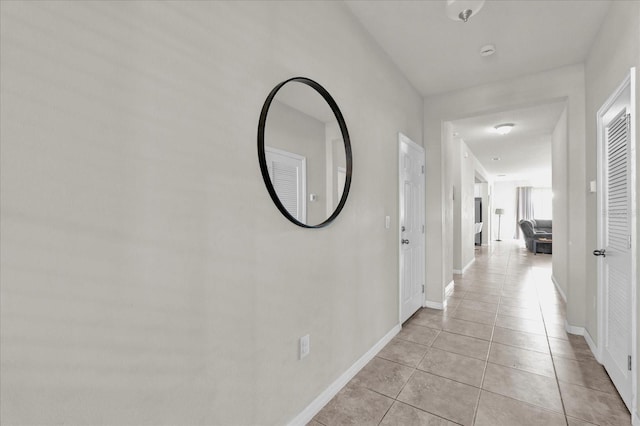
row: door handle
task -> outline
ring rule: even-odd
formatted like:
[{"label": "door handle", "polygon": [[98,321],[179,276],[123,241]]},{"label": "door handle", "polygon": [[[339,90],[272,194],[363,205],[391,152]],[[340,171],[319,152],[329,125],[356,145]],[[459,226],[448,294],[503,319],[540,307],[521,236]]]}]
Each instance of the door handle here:
[{"label": "door handle", "polygon": [[402,239],[401,242],[403,244],[409,244],[409,240],[407,239]]},{"label": "door handle", "polygon": [[598,250],[594,250],[593,252],[593,255],[598,256],[606,257],[605,250],[606,249],[602,249]]}]

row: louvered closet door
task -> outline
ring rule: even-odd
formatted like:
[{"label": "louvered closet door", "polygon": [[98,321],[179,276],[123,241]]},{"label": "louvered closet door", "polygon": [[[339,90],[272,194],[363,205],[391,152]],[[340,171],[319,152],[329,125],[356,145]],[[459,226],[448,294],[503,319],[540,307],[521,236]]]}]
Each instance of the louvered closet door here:
[{"label": "louvered closet door", "polygon": [[605,175],[604,196],[605,205],[604,218],[606,256],[603,260],[604,296],[604,311],[605,327],[603,363],[613,381],[623,398],[631,393],[631,373],[629,365],[629,357],[632,352],[632,338],[631,245],[631,218],[630,129],[629,116],[625,109],[606,125],[605,132],[606,142],[604,164]]},{"label": "louvered closet door", "polygon": [[270,178],[275,191],[280,201],[288,212],[297,220],[306,224],[306,161],[305,157],[285,151],[269,147],[265,147],[265,154],[267,166]]}]

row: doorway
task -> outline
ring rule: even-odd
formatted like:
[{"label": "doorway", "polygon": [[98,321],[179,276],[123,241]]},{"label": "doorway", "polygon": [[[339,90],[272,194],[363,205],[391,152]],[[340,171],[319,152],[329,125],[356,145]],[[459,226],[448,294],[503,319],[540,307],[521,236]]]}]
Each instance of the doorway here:
[{"label": "doorway", "polygon": [[483,225],[482,204],[482,197],[475,197],[474,201],[475,201],[474,207],[475,217],[475,227],[474,231],[475,231],[474,243],[476,247],[482,245],[482,229]]},{"label": "doorway", "polygon": [[399,137],[399,249],[400,324],[404,322],[424,304],[425,265],[426,261],[425,254],[425,155],[424,148],[416,144],[400,132]]},{"label": "doorway", "polygon": [[632,68],[629,75],[599,110],[597,115],[598,211],[598,249],[592,254],[599,256],[598,267],[598,348],[601,361],[626,405],[633,413],[637,384],[635,378],[636,361],[637,309],[636,303],[637,279],[635,261],[636,246],[635,235],[636,219],[633,214],[635,199],[635,109],[633,98],[635,91],[635,69]]}]

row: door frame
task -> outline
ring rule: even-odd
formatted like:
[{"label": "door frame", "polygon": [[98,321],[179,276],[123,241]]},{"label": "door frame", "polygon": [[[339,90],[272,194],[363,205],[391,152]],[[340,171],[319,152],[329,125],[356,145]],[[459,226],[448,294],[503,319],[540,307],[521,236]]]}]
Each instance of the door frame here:
[{"label": "door frame", "polygon": [[[604,183],[602,177],[604,172],[603,157],[605,138],[605,127],[602,122],[604,116],[625,90],[629,89],[630,93],[630,179],[631,183],[630,194],[630,200],[632,211],[636,209],[637,201],[636,174],[636,124],[635,120],[636,112],[636,101],[635,96],[636,84],[635,80],[636,68],[632,67],[626,77],[597,112],[596,116],[597,128],[597,150],[596,154],[597,166],[597,239],[598,249],[603,248],[605,242],[604,237],[605,233],[602,212],[605,204],[604,195]],[[632,319],[631,336],[632,373],[631,399],[629,409],[633,418],[638,411],[637,402],[638,389],[637,376],[638,361],[637,340],[638,325],[637,298],[637,266],[636,262],[637,250],[637,236],[638,218],[637,214],[631,217],[631,312]],[[603,352],[605,327],[604,310],[604,269],[598,264],[597,277],[597,301],[596,305],[597,325],[598,332],[596,358],[600,363],[603,358]]]},{"label": "door frame", "polygon": [[[402,151],[401,149],[403,142],[421,151],[426,169],[425,149],[413,141],[403,133],[398,132],[398,157],[397,161],[398,167],[397,176],[398,180],[397,217],[398,217],[396,238],[398,251],[398,317],[399,325],[402,326],[402,262],[402,252],[401,237],[402,233],[400,221],[403,197],[402,168]],[[426,258],[422,258],[422,262],[425,291],[423,293],[422,307],[426,307]],[[422,198],[425,205],[423,207],[425,226],[426,227],[426,195]],[[423,188],[426,192],[426,171],[422,174]],[[422,234],[426,254],[426,228]]]}]

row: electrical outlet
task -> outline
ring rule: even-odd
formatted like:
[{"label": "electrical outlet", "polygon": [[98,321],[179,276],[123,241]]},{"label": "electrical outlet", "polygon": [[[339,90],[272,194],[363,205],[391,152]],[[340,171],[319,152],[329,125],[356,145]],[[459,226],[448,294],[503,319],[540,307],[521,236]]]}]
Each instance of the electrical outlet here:
[{"label": "electrical outlet", "polygon": [[304,358],[309,354],[310,350],[310,336],[307,334],[299,339],[299,358],[300,360]]}]

